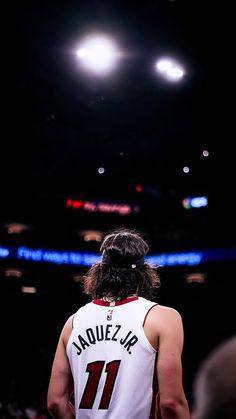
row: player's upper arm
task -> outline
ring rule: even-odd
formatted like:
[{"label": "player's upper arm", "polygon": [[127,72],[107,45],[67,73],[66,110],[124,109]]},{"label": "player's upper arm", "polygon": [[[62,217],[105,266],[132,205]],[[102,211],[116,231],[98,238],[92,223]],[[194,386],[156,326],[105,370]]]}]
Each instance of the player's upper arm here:
[{"label": "player's upper arm", "polygon": [[61,333],[58,343],[52,367],[51,374],[48,391],[48,404],[53,403],[63,397],[69,398],[73,389],[71,372],[69,363],[68,358],[66,352],[66,345],[69,337],[72,330],[72,316],[67,321]]},{"label": "player's upper arm", "polygon": [[158,315],[159,343],[157,363],[157,371],[159,391],[161,400],[172,400],[178,402],[184,397],[182,383],[182,362],[181,357],[183,346],[183,329],[181,316],[176,310],[166,307],[160,307]]}]

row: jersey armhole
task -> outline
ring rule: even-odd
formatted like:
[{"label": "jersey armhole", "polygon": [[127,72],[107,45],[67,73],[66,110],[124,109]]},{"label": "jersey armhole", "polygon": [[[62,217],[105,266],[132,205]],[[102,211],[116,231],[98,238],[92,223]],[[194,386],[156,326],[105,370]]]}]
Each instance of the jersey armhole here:
[{"label": "jersey armhole", "polygon": [[144,318],[143,324],[143,328],[144,327],[147,317],[150,312],[155,306],[160,305],[157,303],[155,304],[149,308],[149,309],[146,314]]}]

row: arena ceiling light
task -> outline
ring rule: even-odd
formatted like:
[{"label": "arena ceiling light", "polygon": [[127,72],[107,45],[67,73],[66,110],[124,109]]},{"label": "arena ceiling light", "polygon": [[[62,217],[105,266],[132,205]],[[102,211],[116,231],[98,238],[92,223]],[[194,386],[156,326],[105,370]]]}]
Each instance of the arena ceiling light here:
[{"label": "arena ceiling light", "polygon": [[77,57],[84,68],[96,74],[101,75],[106,75],[114,69],[117,63],[120,54],[116,45],[114,41],[107,36],[98,34],[96,35],[87,36],[81,43],[79,47],[76,52]]},{"label": "arena ceiling light", "polygon": [[170,57],[163,57],[158,60],[156,64],[156,69],[160,74],[164,78],[168,81],[173,82],[179,82],[183,77],[185,73],[183,66],[180,64],[174,59]]}]

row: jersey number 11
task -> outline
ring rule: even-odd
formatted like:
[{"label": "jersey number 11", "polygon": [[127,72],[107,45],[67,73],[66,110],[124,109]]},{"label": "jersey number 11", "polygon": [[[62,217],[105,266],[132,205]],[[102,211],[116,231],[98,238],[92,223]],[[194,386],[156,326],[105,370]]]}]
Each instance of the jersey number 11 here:
[{"label": "jersey number 11", "polygon": [[[106,361],[96,361],[88,364],[86,370],[89,374],[85,388],[80,402],[79,409],[92,409],[95,399],[101,375]],[[119,360],[115,360],[106,364],[105,371],[107,375],[102,394],[98,409],[108,409],[116,379],[121,361]]]}]

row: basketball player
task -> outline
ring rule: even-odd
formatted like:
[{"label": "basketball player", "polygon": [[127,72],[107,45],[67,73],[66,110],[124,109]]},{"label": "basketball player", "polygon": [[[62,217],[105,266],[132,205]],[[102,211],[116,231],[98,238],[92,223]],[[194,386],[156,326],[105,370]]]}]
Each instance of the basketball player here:
[{"label": "basketball player", "polygon": [[220,344],[209,354],[200,367],[196,375],[194,382],[194,404],[192,418],[197,419],[236,419],[236,334]]},{"label": "basketball player", "polygon": [[[81,308],[68,319],[61,333],[52,368],[48,392],[48,408],[53,418],[60,419],[85,419],[89,418],[112,419],[149,419],[149,417],[167,419],[189,419],[189,410],[182,384],[182,367],[181,356],[183,344],[183,328],[180,314],[174,309],[156,304],[153,300],[152,293],[159,285],[159,278],[154,268],[143,260],[149,249],[148,246],[139,233],[128,230],[119,230],[106,236],[101,247],[102,257],[101,262],[93,265],[85,277],[84,290],[93,300]],[[158,395],[153,391],[154,373],[157,372]],[[159,410],[158,417],[156,410],[157,406]]]}]

